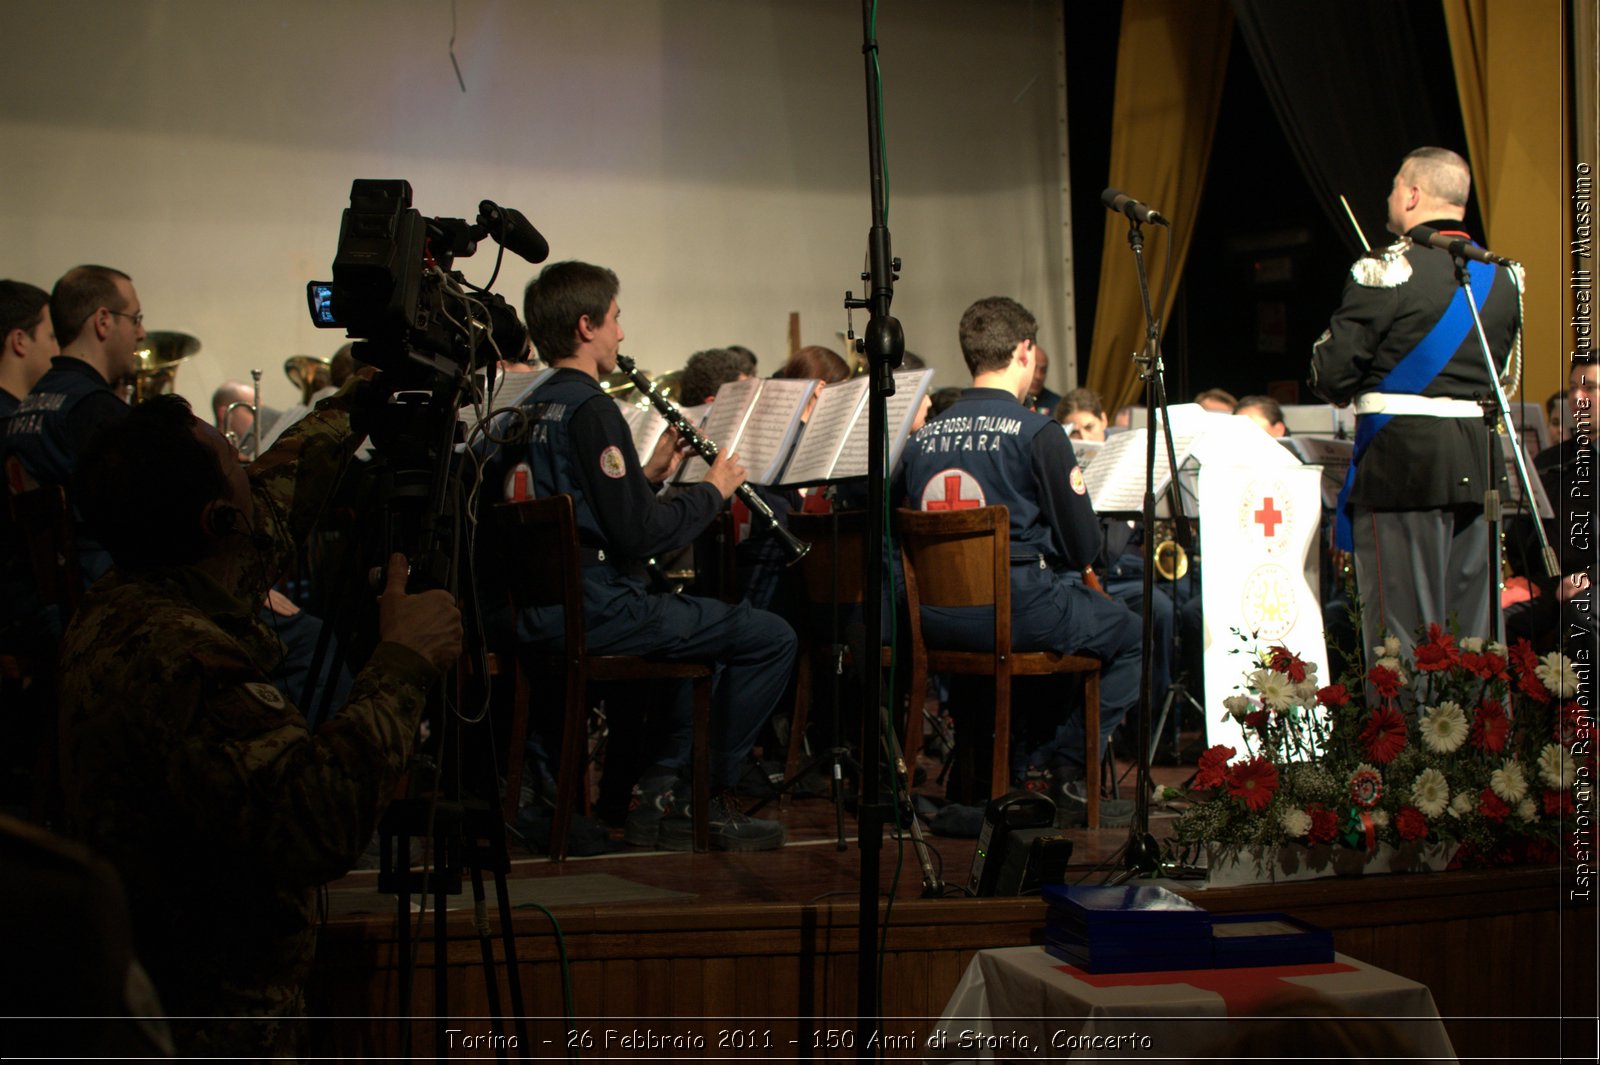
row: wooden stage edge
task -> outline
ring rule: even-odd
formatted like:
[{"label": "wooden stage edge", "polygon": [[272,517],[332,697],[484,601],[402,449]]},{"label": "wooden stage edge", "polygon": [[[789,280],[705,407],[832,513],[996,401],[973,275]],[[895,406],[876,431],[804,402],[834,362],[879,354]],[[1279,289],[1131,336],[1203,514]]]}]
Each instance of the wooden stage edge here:
[{"label": "wooden stage edge", "polygon": [[[854,1027],[857,981],[857,909],[852,897],[805,904],[716,903],[694,898],[671,904],[563,907],[555,911],[568,957],[575,1017],[612,1019],[582,1026],[594,1041],[583,1057],[695,1057],[764,1059],[855,1056],[856,1050],[827,1046],[826,1030]],[[1279,910],[1333,931],[1336,950],[1426,984],[1462,1059],[1594,1059],[1596,910],[1564,905],[1560,870],[1522,868],[1328,880],[1186,892],[1215,913]],[[1038,943],[1043,919],[1042,902],[1036,899],[896,900],[889,919],[881,986],[885,1035],[924,1030],[941,1012],[972,955],[980,949]],[[394,918],[354,917],[331,921],[324,929],[309,1003],[314,1051],[343,1058],[396,1055],[400,1049],[398,948]],[[535,909],[518,909],[513,920],[525,1014],[532,1018],[531,1057],[563,1057],[566,1037],[557,938],[548,917]],[[482,954],[467,911],[452,911],[447,918],[448,1027],[459,1030],[445,1056],[488,1056],[462,1047],[490,1031]],[[435,1024],[433,919],[429,915],[419,947],[411,1011],[411,1054],[431,1053]],[[628,1033],[702,1034],[704,1050],[630,1049],[619,1044]],[[730,1039],[757,1040],[754,1052],[715,1045]],[[605,1029],[614,1029],[608,1053]]]}]

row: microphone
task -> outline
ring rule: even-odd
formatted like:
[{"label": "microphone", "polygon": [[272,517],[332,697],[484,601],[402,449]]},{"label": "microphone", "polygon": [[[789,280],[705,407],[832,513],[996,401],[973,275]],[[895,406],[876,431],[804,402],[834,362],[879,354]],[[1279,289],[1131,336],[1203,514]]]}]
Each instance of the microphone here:
[{"label": "microphone", "polygon": [[1515,261],[1496,254],[1473,244],[1464,237],[1448,235],[1426,225],[1416,225],[1405,235],[1414,243],[1444,250],[1455,256],[1474,260],[1482,263],[1508,266],[1515,265]]},{"label": "microphone", "polygon": [[546,260],[550,252],[548,242],[520,212],[514,209],[500,207],[491,201],[485,200],[480,203],[480,210],[476,220],[498,244],[530,263],[537,264]]},{"label": "microphone", "polygon": [[1169,221],[1156,210],[1114,188],[1107,188],[1102,192],[1101,201],[1112,211],[1123,213],[1136,222],[1169,226]]}]

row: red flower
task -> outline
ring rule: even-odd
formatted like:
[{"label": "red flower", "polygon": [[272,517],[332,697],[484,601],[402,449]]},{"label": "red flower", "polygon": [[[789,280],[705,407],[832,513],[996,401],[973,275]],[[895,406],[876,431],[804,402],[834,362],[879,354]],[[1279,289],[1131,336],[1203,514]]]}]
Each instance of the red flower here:
[{"label": "red flower", "polygon": [[1233,747],[1216,744],[1201,754],[1194,780],[1195,788],[1220,788],[1226,783],[1227,762],[1234,757],[1237,752]]},{"label": "red flower", "polygon": [[1509,731],[1509,722],[1504,708],[1497,700],[1487,699],[1480,706],[1475,715],[1470,735],[1470,742],[1479,749],[1497,753],[1504,749]]},{"label": "red flower", "polygon": [[1572,816],[1575,812],[1575,806],[1572,796],[1569,791],[1553,789],[1545,789],[1542,794],[1542,807],[1545,815],[1554,817],[1559,815]]},{"label": "red flower", "polygon": [[1440,671],[1448,668],[1457,661],[1457,653],[1453,636],[1446,632],[1436,622],[1429,625],[1427,642],[1416,645],[1413,656],[1416,668],[1420,671]]},{"label": "red flower", "polygon": [[1334,812],[1319,804],[1310,804],[1306,811],[1312,822],[1311,827],[1307,834],[1308,841],[1314,844],[1330,842],[1335,837],[1337,830],[1337,818]]},{"label": "red flower", "polygon": [[1230,796],[1241,799],[1250,811],[1259,811],[1269,805],[1279,785],[1278,771],[1267,759],[1258,756],[1230,768],[1227,774],[1226,782]]},{"label": "red flower", "polygon": [[1263,708],[1246,714],[1243,722],[1246,726],[1259,729],[1267,724],[1269,719],[1269,712]]},{"label": "red flower", "polygon": [[1518,690],[1532,698],[1541,701],[1546,701],[1551,698],[1551,694],[1537,677],[1538,657],[1531,644],[1526,638],[1520,638],[1509,650],[1511,660],[1517,674],[1516,683]]},{"label": "red flower", "polygon": [[1360,735],[1361,740],[1369,757],[1379,764],[1387,764],[1405,747],[1407,738],[1406,722],[1399,712],[1389,707],[1383,707],[1373,711]]},{"label": "red flower", "polygon": [[1398,672],[1387,667],[1381,666],[1375,666],[1367,673],[1367,679],[1384,699],[1393,699],[1398,692],[1400,687],[1400,676]]},{"label": "red flower", "polygon": [[1506,670],[1506,660],[1499,655],[1488,653],[1479,654],[1461,653],[1460,662],[1463,667],[1479,679],[1509,679]]},{"label": "red flower", "polygon": [[1320,704],[1330,707],[1341,707],[1347,704],[1350,698],[1348,691],[1343,684],[1336,683],[1319,689],[1317,693],[1317,699]]},{"label": "red flower", "polygon": [[1297,656],[1288,651],[1286,647],[1279,645],[1270,649],[1270,668],[1275,671],[1286,675],[1290,681],[1297,684],[1304,682],[1307,672],[1305,663]]},{"label": "red flower", "polygon": [[1481,791],[1479,799],[1479,812],[1487,819],[1497,822],[1503,821],[1510,812],[1510,807],[1496,795],[1491,788],[1486,787]]},{"label": "red flower", "polygon": [[1428,829],[1426,818],[1419,810],[1411,806],[1406,806],[1401,809],[1396,818],[1395,825],[1398,833],[1402,840],[1411,841],[1423,839],[1428,835]]},{"label": "red flower", "polygon": [[1594,726],[1588,715],[1577,702],[1569,702],[1562,705],[1556,713],[1553,729],[1553,737],[1558,743],[1569,744],[1580,739],[1586,740],[1591,738]]}]

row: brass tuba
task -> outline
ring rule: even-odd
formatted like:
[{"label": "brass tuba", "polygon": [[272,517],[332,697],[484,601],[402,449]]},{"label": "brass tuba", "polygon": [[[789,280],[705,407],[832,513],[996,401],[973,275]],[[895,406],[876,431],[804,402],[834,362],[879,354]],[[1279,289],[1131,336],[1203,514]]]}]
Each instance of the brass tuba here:
[{"label": "brass tuba", "polygon": [[331,385],[331,360],[302,354],[289,357],[284,364],[284,371],[288,380],[300,390],[300,405],[310,407],[313,394]]},{"label": "brass tuba", "polygon": [[179,363],[201,351],[201,342],[192,335],[169,331],[154,331],[147,334],[145,345],[136,351],[139,365],[133,376],[130,404],[136,405],[159,394],[172,392]]}]

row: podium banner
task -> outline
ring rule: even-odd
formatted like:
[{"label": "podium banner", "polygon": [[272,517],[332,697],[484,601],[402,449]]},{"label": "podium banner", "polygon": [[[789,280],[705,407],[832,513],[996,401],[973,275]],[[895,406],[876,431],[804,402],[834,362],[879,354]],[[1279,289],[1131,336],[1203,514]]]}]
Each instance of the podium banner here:
[{"label": "podium banner", "polygon": [[1225,744],[1245,753],[1241,725],[1227,716],[1222,700],[1229,695],[1242,692],[1245,675],[1255,668],[1260,652],[1279,644],[1316,666],[1319,685],[1330,683],[1318,585],[1318,554],[1316,544],[1321,515],[1321,470],[1300,466],[1269,468],[1206,464],[1199,472],[1199,518],[1204,626],[1204,701],[1207,745]]}]

